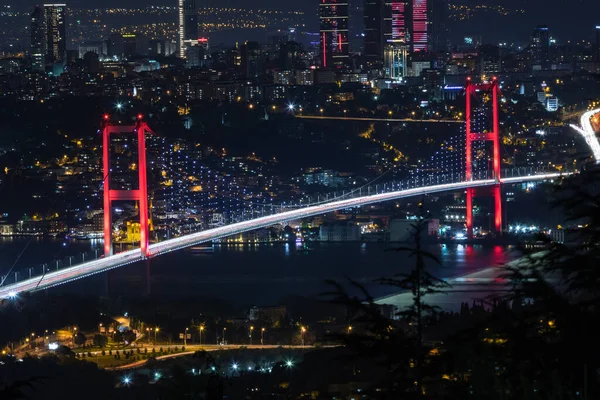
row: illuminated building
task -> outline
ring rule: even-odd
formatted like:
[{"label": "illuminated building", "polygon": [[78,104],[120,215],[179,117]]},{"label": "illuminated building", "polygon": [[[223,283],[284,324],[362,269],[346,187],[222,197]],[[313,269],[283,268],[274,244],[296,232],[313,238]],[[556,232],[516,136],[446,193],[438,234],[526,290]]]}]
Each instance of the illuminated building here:
[{"label": "illuminated building", "polygon": [[308,69],[304,70],[296,70],[296,84],[299,85],[305,85],[310,86],[314,85],[314,70]]},{"label": "illuminated building", "polygon": [[31,16],[31,45],[30,52],[32,60],[32,69],[36,71],[43,71],[45,68],[45,24],[43,8],[36,6]]},{"label": "illuminated building", "polygon": [[410,39],[409,29],[410,13],[410,8],[407,1],[373,0],[366,0],[365,5],[365,55],[370,58],[382,60],[385,56],[384,53],[389,54],[387,47],[389,45],[396,45],[396,52],[399,51],[399,45],[404,45],[408,43]]},{"label": "illuminated building", "polygon": [[185,49],[187,41],[196,41],[198,38],[198,17],[196,5],[196,0],[178,0],[178,33],[179,55],[180,58],[186,58],[186,53]]},{"label": "illuminated building", "polygon": [[386,1],[386,11],[384,19],[384,39],[386,43],[404,44],[409,42],[410,38],[408,31],[408,25],[410,9],[406,1]]},{"label": "illuminated building", "polygon": [[46,62],[61,63],[65,61],[66,55],[66,4],[44,4],[44,10],[46,37],[46,43],[45,47],[46,53]]},{"label": "illuminated building", "polygon": [[531,46],[530,46],[533,65],[534,65],[533,69],[543,69],[541,70],[549,69],[550,65],[550,59],[549,48],[550,44],[549,31],[548,27],[544,25],[540,25],[533,31]]},{"label": "illuminated building", "polygon": [[100,56],[103,56],[107,54],[107,43],[103,41],[98,42],[85,42],[78,45],[79,59],[83,59],[86,53],[91,52],[96,54]]},{"label": "illuminated building", "polygon": [[410,14],[410,9],[406,1],[387,1],[385,5],[384,32],[385,47],[384,48],[384,66],[386,74],[386,78],[390,78],[395,81],[401,81],[406,74],[406,65],[408,49],[408,44],[410,40],[410,34],[408,30],[408,17]]},{"label": "illuminated building", "polygon": [[428,8],[427,4],[429,0],[412,0],[412,29],[411,36],[412,52],[427,52],[429,43],[428,36]]},{"label": "illuminated building", "polygon": [[502,72],[501,68],[501,64],[500,47],[493,45],[482,45],[479,52],[480,62],[480,71],[481,75],[491,76],[498,73]]},{"label": "illuminated building", "polygon": [[331,67],[346,64],[349,59],[348,32],[348,0],[320,0],[319,6],[320,28],[320,51],[321,65],[324,67]]},{"label": "illuminated building", "polygon": [[118,34],[113,34],[109,36],[107,48],[107,52],[109,56],[120,58],[128,58],[137,55],[148,55],[149,43],[148,38],[144,35],[139,35],[130,33],[120,35]]},{"label": "illuminated building", "polygon": [[385,47],[384,56],[384,65],[386,76],[386,78],[390,78],[396,81],[401,81],[404,76],[406,76],[406,65],[408,48],[406,45],[394,44],[390,44]]}]

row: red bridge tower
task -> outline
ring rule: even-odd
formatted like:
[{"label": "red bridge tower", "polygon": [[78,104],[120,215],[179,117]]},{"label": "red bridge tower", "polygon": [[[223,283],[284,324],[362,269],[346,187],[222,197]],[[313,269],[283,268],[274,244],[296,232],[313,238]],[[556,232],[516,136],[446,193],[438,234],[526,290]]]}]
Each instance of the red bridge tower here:
[{"label": "red bridge tower", "polygon": [[[110,121],[109,115],[104,115],[102,132],[103,140],[103,163],[104,207],[104,253],[107,257],[112,255],[112,202],[117,200],[130,200],[139,202],[140,230],[140,248],[143,257],[149,257],[149,230],[148,207],[147,182],[146,156],[145,133],[152,132],[143,120],[143,116],[139,113],[135,125],[113,125]],[[137,134],[138,142],[138,158],[139,188],[136,190],[115,190],[110,188],[110,179],[111,175],[110,164],[110,134]]]},{"label": "red bridge tower", "polygon": [[[488,141],[493,143],[493,178],[497,183],[489,189],[478,188],[480,189],[471,188],[467,189],[466,198],[466,222],[468,238],[473,238],[473,199],[476,194],[491,195],[494,199],[495,206],[494,215],[494,224],[496,233],[500,235],[502,232],[502,212],[501,185],[500,181],[501,177],[500,138],[499,125],[499,106],[498,99],[500,91],[498,80],[494,77],[490,82],[486,82],[479,84],[473,84],[469,77],[466,84],[466,181],[472,181],[472,142],[477,141]],[[491,93],[492,111],[492,128],[491,132],[486,131],[482,132],[473,132],[472,121],[472,97],[476,96],[478,92]],[[488,193],[481,193],[484,191]]]}]

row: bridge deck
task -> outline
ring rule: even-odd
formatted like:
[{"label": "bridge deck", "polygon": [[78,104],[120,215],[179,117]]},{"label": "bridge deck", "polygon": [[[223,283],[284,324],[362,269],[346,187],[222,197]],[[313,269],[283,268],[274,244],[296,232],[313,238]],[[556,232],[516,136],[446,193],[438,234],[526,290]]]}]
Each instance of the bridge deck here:
[{"label": "bridge deck", "polygon": [[[157,243],[150,246],[151,257],[178,250],[213,240],[277,224],[286,221],[309,217],[326,213],[341,209],[356,207],[392,200],[443,192],[462,190],[469,188],[496,185],[496,181],[492,179],[442,184],[340,200],[318,205],[296,209],[203,231]],[[32,292],[49,288],[140,261],[144,259],[139,249],[135,249],[104,258],[84,263],[40,276],[0,287],[0,299],[13,297],[22,292]],[[548,180],[558,178],[565,175],[560,173],[543,174],[502,179],[502,183],[506,184]]]}]

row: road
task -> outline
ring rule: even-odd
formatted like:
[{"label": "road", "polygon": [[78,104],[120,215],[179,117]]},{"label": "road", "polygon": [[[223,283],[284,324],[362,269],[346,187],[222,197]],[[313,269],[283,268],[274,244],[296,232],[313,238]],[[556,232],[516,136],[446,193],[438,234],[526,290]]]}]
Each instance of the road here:
[{"label": "road", "polygon": [[[193,346],[185,347],[190,349],[189,351],[161,356],[156,357],[157,361],[163,360],[185,356],[192,355],[197,351],[202,350],[209,352],[227,350],[237,350],[243,347],[247,349],[261,349],[259,350],[276,349],[282,347],[289,349],[314,349],[314,346],[291,346],[269,345],[249,345],[245,346],[235,345],[219,346],[213,345],[211,346]],[[116,367],[112,369],[116,371],[133,369],[141,367],[149,360],[141,360],[133,363]],[[325,347],[335,347],[333,346],[322,346]]]},{"label": "road", "polygon": [[352,117],[326,116],[318,116],[296,115],[296,118],[304,119],[323,120],[331,120],[354,121],[379,122],[391,122],[414,123],[464,123],[464,120],[444,119],[409,119],[387,118]]},{"label": "road", "polygon": [[[358,207],[381,202],[450,191],[462,191],[468,188],[485,187],[497,184],[497,180],[491,179],[462,182],[440,184],[346,199],[292,210],[207,230],[153,244],[149,248],[152,257],[233,235],[270,226],[287,221],[300,219],[323,214],[342,209]],[[47,273],[43,276],[29,279],[0,287],[0,299],[11,299],[23,292],[33,292],[49,288],[140,261],[144,259],[139,249],[135,249],[53,272]],[[559,173],[543,174],[501,179],[502,183],[506,184],[548,180],[559,178],[569,174]]]},{"label": "road", "polygon": [[600,113],[600,109],[594,109],[583,114],[580,119],[581,127],[571,124],[570,126],[582,135],[592,152],[596,162],[596,164],[600,164],[600,144],[597,137],[592,124],[592,119],[595,115]]}]

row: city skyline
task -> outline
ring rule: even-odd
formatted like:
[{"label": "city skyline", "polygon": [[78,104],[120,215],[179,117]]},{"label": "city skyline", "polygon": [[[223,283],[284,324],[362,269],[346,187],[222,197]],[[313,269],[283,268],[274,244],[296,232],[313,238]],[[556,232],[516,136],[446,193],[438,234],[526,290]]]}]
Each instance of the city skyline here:
[{"label": "city skyline", "polygon": [[[519,13],[502,18],[497,17],[491,14],[481,14],[479,18],[469,20],[471,28],[467,28],[464,24],[455,26],[450,34],[467,35],[482,35],[485,43],[496,43],[500,41],[517,41],[532,29],[525,29],[525,25],[535,26],[545,24],[549,25],[559,41],[578,40],[584,38],[592,38],[592,35],[583,27],[598,24],[597,20],[594,16],[599,11],[600,5],[592,0],[583,0],[579,3],[579,7],[561,7],[562,3],[558,0],[550,3],[540,0],[530,1],[524,4],[515,0],[493,2],[489,5],[499,5],[511,10],[523,9],[524,13]],[[289,5],[272,0],[264,0],[257,3],[253,7],[265,7],[274,9],[291,10],[299,6],[301,10],[308,15],[315,14],[317,7],[311,2]],[[198,7],[242,7],[246,5],[234,0],[229,0],[225,2],[209,1],[198,3]],[[87,2],[76,1],[69,3],[72,8],[85,8],[89,6],[97,7],[124,6],[121,2],[115,3],[106,2],[95,4]],[[136,7],[143,7],[147,5],[168,6],[176,7],[178,4],[170,4],[158,0],[148,3],[141,3],[135,0],[131,0],[125,6]],[[493,24],[499,27],[511,25],[513,29],[494,29],[492,33],[486,27],[485,20],[490,20],[492,17]],[[14,3],[12,7],[30,12],[35,4],[28,5]],[[309,29],[318,29],[316,22]],[[561,9],[560,13],[552,12],[557,9]],[[583,14],[580,10],[586,10]]]}]

